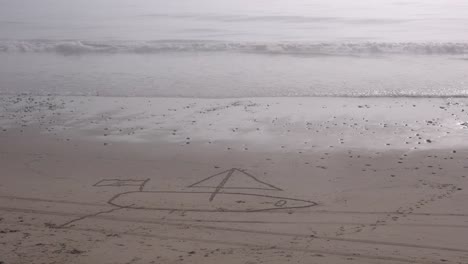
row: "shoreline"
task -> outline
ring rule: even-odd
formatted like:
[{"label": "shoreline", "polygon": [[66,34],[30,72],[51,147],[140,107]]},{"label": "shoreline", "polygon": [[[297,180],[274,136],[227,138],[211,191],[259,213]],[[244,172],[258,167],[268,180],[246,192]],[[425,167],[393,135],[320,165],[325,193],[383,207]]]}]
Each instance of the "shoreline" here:
[{"label": "shoreline", "polygon": [[189,144],[196,142],[208,144],[216,143],[228,147],[229,143],[271,151],[294,150],[312,150],[313,146],[319,148],[348,148],[403,149],[462,148],[468,147],[468,143],[464,140],[468,126],[468,100],[461,98],[340,98],[336,97],[250,98],[207,99],[195,98],[129,97],[41,96],[18,95],[2,97],[0,104],[2,116],[0,120],[0,133],[6,136],[16,128],[16,132],[29,129],[32,133],[59,134],[69,140],[73,137],[110,143],[121,141],[153,143]]}]

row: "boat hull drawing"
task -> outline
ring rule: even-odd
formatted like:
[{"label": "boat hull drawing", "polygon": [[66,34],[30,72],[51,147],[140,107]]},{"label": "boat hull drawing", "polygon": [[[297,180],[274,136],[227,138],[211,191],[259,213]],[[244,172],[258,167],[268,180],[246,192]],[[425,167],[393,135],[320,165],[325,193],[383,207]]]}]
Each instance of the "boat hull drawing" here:
[{"label": "boat hull drawing", "polygon": [[317,205],[317,203],[310,201],[298,199],[257,194],[230,192],[221,192],[217,193],[216,198],[207,202],[207,196],[211,196],[212,192],[174,191],[133,191],[118,194],[111,198],[108,203],[115,206],[123,208],[154,210],[181,211],[216,212],[255,212],[268,211],[282,209],[294,209],[311,207]]}]

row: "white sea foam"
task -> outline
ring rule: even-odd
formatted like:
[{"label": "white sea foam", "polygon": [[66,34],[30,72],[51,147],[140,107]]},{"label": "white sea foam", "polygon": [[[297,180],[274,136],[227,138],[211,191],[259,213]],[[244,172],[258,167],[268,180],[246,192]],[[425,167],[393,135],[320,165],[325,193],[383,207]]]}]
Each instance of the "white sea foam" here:
[{"label": "white sea foam", "polygon": [[270,54],[313,55],[376,55],[380,54],[385,55],[389,54],[424,55],[468,55],[468,43],[379,43],[375,42],[355,43],[310,43],[288,42],[269,43],[253,42],[232,42],[210,41],[176,40],[141,41],[140,42],[130,41],[91,41],[69,40],[60,41],[54,40],[26,40],[22,41],[0,41],[0,52],[50,52],[68,55],[72,54],[95,53],[144,53],[146,54],[168,52],[238,52],[247,53]]}]

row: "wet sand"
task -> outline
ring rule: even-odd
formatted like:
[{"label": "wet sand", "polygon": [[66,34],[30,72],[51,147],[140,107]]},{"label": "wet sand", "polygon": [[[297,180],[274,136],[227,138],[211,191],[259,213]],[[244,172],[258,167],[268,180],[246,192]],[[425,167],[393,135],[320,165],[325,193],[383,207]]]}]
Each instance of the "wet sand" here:
[{"label": "wet sand", "polygon": [[1,96],[0,103],[0,261],[4,263],[339,263],[468,263],[468,192],[468,139],[468,100],[459,98],[275,98],[219,99],[78,97],[22,96]]}]

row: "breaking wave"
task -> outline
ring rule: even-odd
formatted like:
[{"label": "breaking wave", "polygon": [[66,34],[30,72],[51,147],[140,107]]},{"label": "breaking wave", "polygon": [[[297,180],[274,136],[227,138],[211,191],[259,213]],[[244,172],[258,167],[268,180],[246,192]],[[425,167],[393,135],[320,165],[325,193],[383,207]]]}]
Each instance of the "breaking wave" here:
[{"label": "breaking wave", "polygon": [[290,42],[267,43],[253,42],[227,42],[213,41],[179,40],[137,41],[95,41],[73,40],[28,40],[20,41],[0,40],[0,52],[34,52],[39,53],[43,52],[54,53],[66,55],[100,53],[116,54],[117,53],[141,53],[146,54],[170,52],[234,52],[279,55],[283,54],[288,55],[328,55],[332,56],[377,55],[468,55],[468,43],[424,43],[398,42],[390,43],[376,42],[354,43],[312,43]]}]

